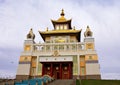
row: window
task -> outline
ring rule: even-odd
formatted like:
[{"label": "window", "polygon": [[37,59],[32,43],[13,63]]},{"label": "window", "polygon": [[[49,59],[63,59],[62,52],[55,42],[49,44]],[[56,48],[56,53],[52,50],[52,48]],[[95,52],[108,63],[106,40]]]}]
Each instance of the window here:
[{"label": "window", "polygon": [[68,29],[68,26],[66,25],[64,25],[64,29]]},{"label": "window", "polygon": [[59,30],[68,29],[68,25],[66,24],[58,24],[56,25],[55,26],[56,30]]},{"label": "window", "polygon": [[56,30],[59,30],[59,25],[57,25],[55,26]]},{"label": "window", "polygon": [[64,29],[63,28],[63,25],[60,25],[60,30]]}]

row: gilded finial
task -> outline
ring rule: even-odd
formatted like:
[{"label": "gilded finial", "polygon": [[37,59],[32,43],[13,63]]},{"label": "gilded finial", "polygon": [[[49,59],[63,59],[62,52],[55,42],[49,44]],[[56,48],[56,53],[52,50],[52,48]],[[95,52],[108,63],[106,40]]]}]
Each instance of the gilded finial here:
[{"label": "gilded finial", "polygon": [[66,21],[66,17],[65,19],[64,14],[65,16],[64,11],[62,8],[61,12],[60,16],[61,15],[59,19],[56,21],[61,22],[65,22]]},{"label": "gilded finial", "polygon": [[64,13],[64,9],[60,10],[62,11],[61,13],[61,17],[62,16],[66,15]]},{"label": "gilded finial", "polygon": [[47,26],[46,31],[48,31],[48,27]]}]

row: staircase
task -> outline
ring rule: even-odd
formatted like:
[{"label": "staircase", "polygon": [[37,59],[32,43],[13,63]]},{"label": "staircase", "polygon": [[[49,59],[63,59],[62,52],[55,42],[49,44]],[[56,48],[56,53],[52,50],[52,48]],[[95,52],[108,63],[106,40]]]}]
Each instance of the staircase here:
[{"label": "staircase", "polygon": [[54,81],[48,84],[49,85],[76,85],[76,81],[72,79],[66,79],[62,80],[58,79],[59,80],[54,80]]}]

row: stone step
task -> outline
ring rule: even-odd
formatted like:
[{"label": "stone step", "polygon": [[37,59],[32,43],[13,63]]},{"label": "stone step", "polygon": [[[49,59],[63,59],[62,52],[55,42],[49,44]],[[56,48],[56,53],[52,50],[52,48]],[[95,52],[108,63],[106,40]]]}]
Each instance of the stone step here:
[{"label": "stone step", "polygon": [[56,80],[48,84],[49,85],[75,85],[75,80],[71,79],[59,79],[57,80]]}]

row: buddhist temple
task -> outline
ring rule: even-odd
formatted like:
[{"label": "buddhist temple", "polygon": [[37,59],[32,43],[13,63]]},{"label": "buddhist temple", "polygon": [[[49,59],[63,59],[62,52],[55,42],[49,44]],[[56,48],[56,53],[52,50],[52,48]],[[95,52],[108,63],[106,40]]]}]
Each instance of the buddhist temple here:
[{"label": "buddhist temple", "polygon": [[31,28],[29,32],[26,36],[26,40],[24,40],[24,45],[23,50],[21,53],[18,66],[16,77],[18,79],[27,79],[36,77],[40,77],[44,75],[48,75],[55,78],[56,79],[72,79],[76,78],[87,79],[101,79],[100,68],[100,66],[98,60],[98,56],[95,49],[95,44],[93,36],[93,32],[91,30],[89,26],[86,26],[86,30],[84,33],[84,37],[81,42],[81,35],[82,29],[76,28],[71,26],[72,19],[66,19],[65,16],[64,10],[62,10],[60,14],[60,18],[59,18],[56,20],[51,20],[51,21],[53,25],[53,29],[51,30],[50,31],[48,27],[43,31],[40,30],[38,31],[44,42],[43,43],[35,42],[35,35],[32,28]]}]

